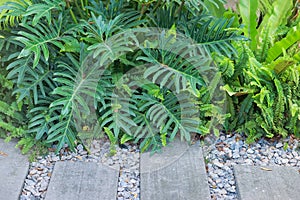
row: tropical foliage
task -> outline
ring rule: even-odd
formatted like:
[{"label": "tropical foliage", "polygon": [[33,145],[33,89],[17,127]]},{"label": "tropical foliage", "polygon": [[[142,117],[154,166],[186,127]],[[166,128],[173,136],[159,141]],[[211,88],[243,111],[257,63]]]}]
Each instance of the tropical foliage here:
[{"label": "tropical foliage", "polygon": [[[106,134],[113,144],[123,143],[129,140],[139,144],[142,152],[150,148],[155,151],[174,139],[176,135],[190,142],[194,134],[206,135],[211,132],[217,133],[222,129],[243,131],[247,134],[250,141],[263,136],[270,137],[291,134],[299,135],[300,112],[299,83],[299,19],[294,1],[288,0],[285,6],[280,5],[280,1],[240,1],[237,12],[225,9],[223,0],[130,1],[122,0],[98,1],[16,0],[3,3],[0,16],[0,51],[1,63],[0,80],[1,84],[0,97],[0,129],[2,135],[9,138],[16,137],[21,139],[19,143],[26,153],[34,144],[40,143],[46,146],[55,144],[57,152],[67,144],[70,149],[74,150],[76,144],[82,143],[88,148],[90,139]],[[243,21],[243,26],[239,25],[239,20]]]},{"label": "tropical foliage", "polygon": [[[283,5],[281,1],[240,1],[239,10],[244,25],[244,34],[252,40],[248,44],[240,43],[236,46],[239,50],[239,59],[234,67],[235,73],[224,87],[230,97],[232,118],[227,129],[233,129],[239,126],[241,131],[246,133],[250,142],[262,136],[266,136],[270,138],[278,135],[285,137],[289,134],[294,134],[298,137],[300,136],[299,127],[300,114],[299,105],[299,52],[300,28],[299,18],[296,9],[299,2],[289,0]],[[236,107],[235,112],[233,108]]]}]

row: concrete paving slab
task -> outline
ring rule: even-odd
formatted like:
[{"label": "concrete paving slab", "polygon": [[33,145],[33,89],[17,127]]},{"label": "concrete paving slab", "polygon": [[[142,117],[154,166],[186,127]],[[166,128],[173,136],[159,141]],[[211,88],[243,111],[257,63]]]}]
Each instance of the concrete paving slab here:
[{"label": "concrete paving slab", "polygon": [[24,181],[27,175],[29,167],[29,164],[27,156],[22,155],[19,149],[15,148],[17,141],[13,140],[8,143],[4,142],[4,140],[0,138],[0,199],[7,200],[18,200],[22,189]]},{"label": "concrete paving slab", "polygon": [[45,200],[99,200],[111,200],[116,199],[117,193],[118,178],[119,174],[119,169],[110,168],[99,163],[85,162],[78,162],[67,161],[63,162],[56,162],[54,169],[47,192]]},{"label": "concrete paving slab", "polygon": [[242,165],[234,166],[234,171],[237,184],[237,189],[240,200],[298,200],[300,199],[300,175],[297,169],[290,167],[278,166],[270,167],[248,166]]},{"label": "concrete paving slab", "polygon": [[183,142],[176,140],[168,146],[164,148],[162,153],[152,155],[152,157],[149,152],[141,154],[141,160],[140,164],[141,172],[141,200],[187,200],[198,199],[200,200],[211,199],[208,182],[207,182],[205,166],[201,148],[198,145],[190,146]]}]

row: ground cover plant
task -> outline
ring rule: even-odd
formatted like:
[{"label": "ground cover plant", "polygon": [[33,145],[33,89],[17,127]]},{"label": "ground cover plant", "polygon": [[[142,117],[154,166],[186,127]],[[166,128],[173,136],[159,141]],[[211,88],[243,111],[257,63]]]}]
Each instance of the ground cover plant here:
[{"label": "ground cover plant", "polygon": [[299,20],[296,1],[289,0],[285,7],[280,7],[280,1],[240,1],[237,11],[224,9],[225,0],[159,1],[131,1],[121,0],[99,1],[18,0],[2,2],[0,18],[1,95],[0,106],[0,129],[6,138],[16,137],[21,139],[19,143],[25,153],[36,144],[49,147],[55,143],[57,153],[66,143],[72,151],[77,143],[84,143],[87,149],[90,139],[106,134],[113,144],[123,143],[129,140],[139,144],[142,151],[149,149],[156,151],[173,139],[177,135],[190,142],[194,134],[205,135],[212,132],[218,134],[219,130],[238,130],[247,134],[249,142],[263,136],[272,137],[279,135],[299,134],[300,111],[299,106]]}]

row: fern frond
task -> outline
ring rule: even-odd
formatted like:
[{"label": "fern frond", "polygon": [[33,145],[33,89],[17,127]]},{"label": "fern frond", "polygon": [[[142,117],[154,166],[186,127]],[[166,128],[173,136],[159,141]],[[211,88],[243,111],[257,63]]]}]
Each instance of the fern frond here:
[{"label": "fern frond", "polygon": [[279,75],[286,71],[289,67],[295,63],[295,60],[291,58],[287,57],[289,56],[283,56],[285,57],[281,57],[272,62],[266,66],[268,68],[275,71],[277,75],[278,74]]},{"label": "fern frond", "polygon": [[286,105],[284,93],[283,88],[280,81],[277,79],[275,79],[274,81],[275,87],[276,85],[277,94],[275,107],[274,112],[274,125],[275,123],[276,127],[281,127],[282,129],[282,122],[284,118],[285,106]]},{"label": "fern frond", "polygon": [[240,107],[238,113],[238,124],[243,124],[246,120],[247,122],[248,116],[248,114],[253,105],[253,97],[252,99],[253,94],[248,94],[246,98],[240,103]]},{"label": "fern frond", "polygon": [[[21,127],[17,127],[13,124],[10,122],[4,122],[0,117],[0,132],[2,128],[3,129],[4,129],[6,133],[9,132],[10,132],[11,136],[9,137],[13,137],[17,138],[21,136],[25,133],[25,130]],[[5,134],[6,136],[8,135],[6,134]]]},{"label": "fern frond", "polygon": [[289,17],[292,13],[293,5],[293,0],[286,0],[284,4],[282,4],[282,1],[278,0],[276,0],[272,2],[271,8],[269,7],[266,14],[263,19],[258,29],[258,33],[262,33],[262,29],[264,29],[268,30],[270,37],[273,37],[276,32],[281,25],[283,25],[287,24],[287,21]]}]

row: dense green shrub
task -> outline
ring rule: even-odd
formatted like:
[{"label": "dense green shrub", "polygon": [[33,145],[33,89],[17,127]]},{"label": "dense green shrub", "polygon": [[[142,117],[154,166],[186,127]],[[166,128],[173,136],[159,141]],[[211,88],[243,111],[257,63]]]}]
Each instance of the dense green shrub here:
[{"label": "dense green shrub", "polygon": [[[13,91],[19,103],[23,104],[27,122],[26,140],[43,141],[47,144],[57,144],[57,152],[66,144],[72,149],[77,142],[87,143],[90,138],[99,136],[105,130],[114,144],[119,139],[124,142],[130,139],[139,144],[142,150],[150,148],[157,150],[178,135],[190,142],[192,133],[205,134],[212,130],[217,130],[216,124],[222,124],[228,115],[222,112],[222,102],[213,102],[212,98],[221,80],[221,74],[213,64],[211,55],[224,56],[234,59],[237,54],[231,42],[245,39],[235,33],[234,18],[218,18],[209,14],[208,10],[215,11],[217,6],[223,5],[220,0],[208,1],[160,1],[151,3],[142,1],[72,1],[42,0],[10,2],[5,5],[5,13],[2,17],[3,34],[1,55],[3,64],[9,72],[7,78],[13,82]],[[10,54],[4,49],[6,45],[10,45]],[[155,27],[152,32],[146,27]]]},{"label": "dense green shrub", "polygon": [[299,62],[300,20],[298,15],[293,11],[297,6],[296,1],[288,0],[283,5],[281,1],[249,1],[241,0],[239,4],[239,10],[242,20],[245,25],[244,30],[244,34],[252,40],[248,43],[240,43],[236,45],[239,52],[239,58],[233,67],[235,72],[224,87],[230,96],[229,100],[232,117],[229,121],[227,128],[232,129],[239,127],[239,130],[246,133],[250,142],[263,136],[271,138],[275,136],[281,136],[285,137],[289,134],[295,134],[298,138],[300,135],[300,120],[299,77],[300,67]]},{"label": "dense green shrub", "polygon": [[[280,1],[240,1],[237,13],[225,9],[223,0],[128,1],[122,0],[99,1],[23,0],[15,0],[4,5],[0,15],[1,36],[0,41],[1,70],[1,93],[0,118],[6,123],[0,123],[0,127],[11,133],[12,137],[20,137],[25,151],[38,142],[46,146],[56,144],[58,152],[66,143],[72,150],[78,142],[86,144],[87,149],[91,139],[106,133],[113,144],[130,140],[138,143],[143,151],[149,148],[155,151],[165,145],[177,135],[190,142],[193,133],[205,135],[213,131],[216,135],[220,129],[239,130],[247,133],[249,141],[265,136],[294,134],[299,136],[299,51],[297,47],[299,39],[299,17],[292,11],[295,7],[295,2],[289,0],[284,6],[280,6]],[[240,27],[239,20],[244,24],[244,28]]]},{"label": "dense green shrub", "polygon": [[[12,95],[12,91],[13,83],[5,78],[6,73],[7,74],[6,70],[1,67],[0,80],[1,87],[0,90],[0,94],[1,98],[0,103],[0,136],[3,137],[8,137],[8,139],[15,137],[18,137],[23,136],[24,130],[23,131],[24,121],[24,117],[26,117],[21,114],[22,104],[17,104],[13,98],[11,97]],[[7,135],[7,132],[10,132],[10,135]]]}]

